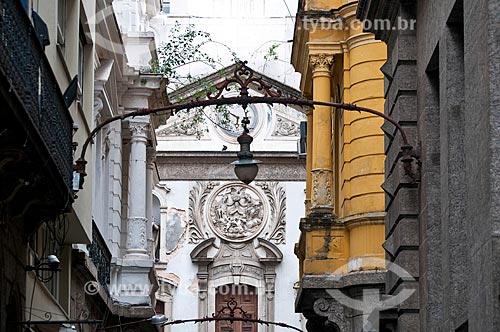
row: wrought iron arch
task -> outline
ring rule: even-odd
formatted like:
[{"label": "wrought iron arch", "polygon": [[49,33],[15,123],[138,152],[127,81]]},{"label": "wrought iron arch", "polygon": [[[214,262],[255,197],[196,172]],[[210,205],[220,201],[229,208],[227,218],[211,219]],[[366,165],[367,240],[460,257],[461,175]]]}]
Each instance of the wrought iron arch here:
[{"label": "wrought iron arch", "polygon": [[301,332],[303,332],[302,330],[296,327],[280,322],[269,321],[253,318],[244,311],[242,307],[238,305],[237,301],[233,297],[227,302],[226,306],[222,307],[219,311],[213,313],[211,317],[205,317],[192,319],[176,320],[164,323],[160,326],[177,325],[187,323],[199,323],[221,321],[228,321],[231,323],[237,321],[253,323],[261,325],[274,325]]},{"label": "wrought iron arch", "polygon": [[[263,78],[255,74],[245,61],[236,63],[233,75],[216,85],[214,90],[207,93],[204,100],[199,97],[189,101],[155,108],[146,108],[125,114],[114,116],[102,122],[93,129],[82,146],[80,157],[75,163],[74,170],[80,174],[80,189],[83,188],[84,177],[86,176],[85,168],[87,163],[85,156],[88,146],[97,132],[110,123],[140,116],[155,114],[174,115],[182,110],[188,110],[201,107],[239,104],[245,109],[250,104],[282,104],[286,106],[291,105],[314,109],[314,106],[325,106],[334,107],[340,110],[349,111],[366,112],[383,118],[394,125],[400,133],[403,143],[400,149],[399,159],[403,162],[405,174],[411,178],[413,182],[417,182],[417,174],[412,168],[412,163],[415,159],[418,165],[418,156],[408,140],[405,132],[398,122],[381,112],[368,108],[346,103],[338,103],[310,100],[287,96],[279,89],[265,82]],[[235,87],[240,95],[233,97],[224,97],[222,92],[227,91]],[[262,96],[251,96],[248,89],[254,85]]]}]

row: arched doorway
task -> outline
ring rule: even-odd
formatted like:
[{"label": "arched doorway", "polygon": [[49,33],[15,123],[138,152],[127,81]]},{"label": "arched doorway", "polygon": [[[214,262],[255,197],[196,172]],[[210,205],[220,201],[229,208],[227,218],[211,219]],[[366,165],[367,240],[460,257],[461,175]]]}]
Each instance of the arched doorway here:
[{"label": "arched doorway", "polygon": [[[255,287],[243,284],[230,284],[217,287],[216,292],[216,312],[227,306],[232,297],[245,313],[246,318],[258,318],[258,302],[257,291]],[[215,332],[257,332],[256,324],[249,322],[234,321],[232,324],[228,321],[216,321]],[[223,317],[227,315],[229,318],[228,314],[222,314]]]}]

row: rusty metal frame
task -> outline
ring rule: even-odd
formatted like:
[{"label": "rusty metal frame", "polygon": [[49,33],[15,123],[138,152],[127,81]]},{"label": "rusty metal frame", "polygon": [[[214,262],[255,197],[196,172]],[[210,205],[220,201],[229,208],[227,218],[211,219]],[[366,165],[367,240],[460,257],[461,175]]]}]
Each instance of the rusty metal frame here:
[{"label": "rusty metal frame", "polygon": [[[415,159],[418,164],[418,157],[413,147],[409,143],[406,133],[399,123],[389,116],[381,112],[368,108],[346,103],[337,103],[309,100],[284,95],[282,91],[266,83],[262,77],[255,74],[253,70],[247,66],[247,61],[242,62],[238,62],[233,72],[233,76],[227,78],[223,81],[215,86],[214,90],[206,93],[205,99],[197,98],[189,101],[155,108],[146,108],[109,118],[98,125],[92,130],[83,145],[80,157],[75,163],[73,170],[80,174],[80,189],[83,188],[84,177],[86,176],[85,167],[87,163],[85,156],[88,145],[92,142],[93,138],[102,128],[110,123],[127,119],[139,116],[144,116],[154,114],[165,114],[174,115],[182,110],[188,110],[201,107],[227,105],[236,104],[240,105],[245,109],[250,104],[259,104],[257,103],[292,105],[314,109],[314,106],[324,106],[333,107],[340,110],[349,111],[365,112],[381,117],[395,126],[400,133],[403,141],[398,158],[401,160],[404,166],[405,175],[409,176],[413,182],[417,182],[417,174],[412,168],[412,163]],[[227,98],[223,96],[224,91],[228,91],[233,88],[239,89],[239,95],[235,97],[229,97]],[[249,91],[250,85],[255,85],[258,91],[262,92],[262,96],[250,96]]]}]

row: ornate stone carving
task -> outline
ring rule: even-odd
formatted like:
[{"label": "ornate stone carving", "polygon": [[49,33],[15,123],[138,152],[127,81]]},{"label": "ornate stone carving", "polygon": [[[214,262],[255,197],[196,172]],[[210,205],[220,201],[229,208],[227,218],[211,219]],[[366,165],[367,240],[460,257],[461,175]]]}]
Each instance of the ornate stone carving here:
[{"label": "ornate stone carving", "polygon": [[273,132],[272,135],[277,136],[298,136],[300,133],[300,125],[289,120],[281,117],[277,117],[277,119],[275,127]]},{"label": "ornate stone carving", "polygon": [[129,128],[131,133],[132,139],[135,138],[147,138],[147,134],[149,126],[149,124],[144,122],[130,122],[130,126]]},{"label": "ornate stone carving", "polygon": [[93,109],[94,120],[96,125],[97,125],[101,122],[102,114],[103,107],[104,107],[102,99],[99,97],[95,96],[94,100]]},{"label": "ornate stone carving", "polygon": [[174,125],[169,125],[168,127],[161,129],[159,129],[156,133],[157,137],[179,136],[192,136],[196,135],[201,131],[205,130],[203,127],[203,129],[198,125],[191,125],[191,126],[179,124],[172,124]]},{"label": "ornate stone carving", "polygon": [[230,264],[230,270],[232,275],[242,275],[242,274],[245,269],[245,265],[240,262],[234,262]]},{"label": "ornate stone carving", "polygon": [[220,276],[227,275],[231,274],[230,266],[228,265],[221,265],[223,266],[219,266],[215,267],[211,270],[213,279],[214,278],[218,278]]},{"label": "ornate stone carving", "polygon": [[312,170],[312,188],[311,207],[313,211],[316,208],[327,208],[332,209],[333,198],[332,189],[333,173],[329,170]]},{"label": "ornate stone carving", "polygon": [[314,302],[313,307],[314,312],[319,316],[326,317],[331,326],[341,331],[352,332],[351,326],[348,320],[346,319],[343,305],[334,299],[319,298]]},{"label": "ornate stone carving", "polygon": [[270,206],[271,224],[269,232],[268,231],[264,237],[275,244],[284,244],[286,240],[286,194],[284,188],[277,182],[260,182],[255,184],[262,188],[268,199]]},{"label": "ornate stone carving", "polygon": [[202,182],[197,182],[190,192],[189,201],[189,218],[188,222],[189,228],[189,242],[197,244],[204,240],[209,238],[208,232],[203,232],[204,227],[203,226],[203,211],[207,197],[214,188],[219,185],[219,182],[210,182],[206,183]]},{"label": "ornate stone carving", "polygon": [[335,56],[322,53],[323,54],[319,54],[311,55],[310,58],[310,63],[313,67],[313,71],[329,71],[334,62],[334,57]]},{"label": "ornate stone carving", "polygon": [[208,204],[207,217],[210,226],[217,235],[225,240],[241,242],[248,240],[256,236],[266,224],[267,216],[266,206],[263,199],[258,191],[251,187],[238,184],[230,184],[221,188],[212,196],[211,200]]},{"label": "ornate stone carving", "polygon": [[133,252],[135,248],[141,251],[146,251],[146,229],[147,219],[142,217],[133,217],[128,219],[127,240],[127,251]]}]

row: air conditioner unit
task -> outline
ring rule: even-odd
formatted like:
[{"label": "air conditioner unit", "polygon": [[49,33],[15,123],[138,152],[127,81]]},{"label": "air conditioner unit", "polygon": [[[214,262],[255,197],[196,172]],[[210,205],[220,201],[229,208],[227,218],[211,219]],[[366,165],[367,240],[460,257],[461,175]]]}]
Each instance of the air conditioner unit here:
[{"label": "air conditioner unit", "polygon": [[301,121],[300,126],[300,137],[297,141],[297,149],[298,157],[301,158],[305,158],[307,153],[306,149],[307,143],[307,122],[305,121]]}]

